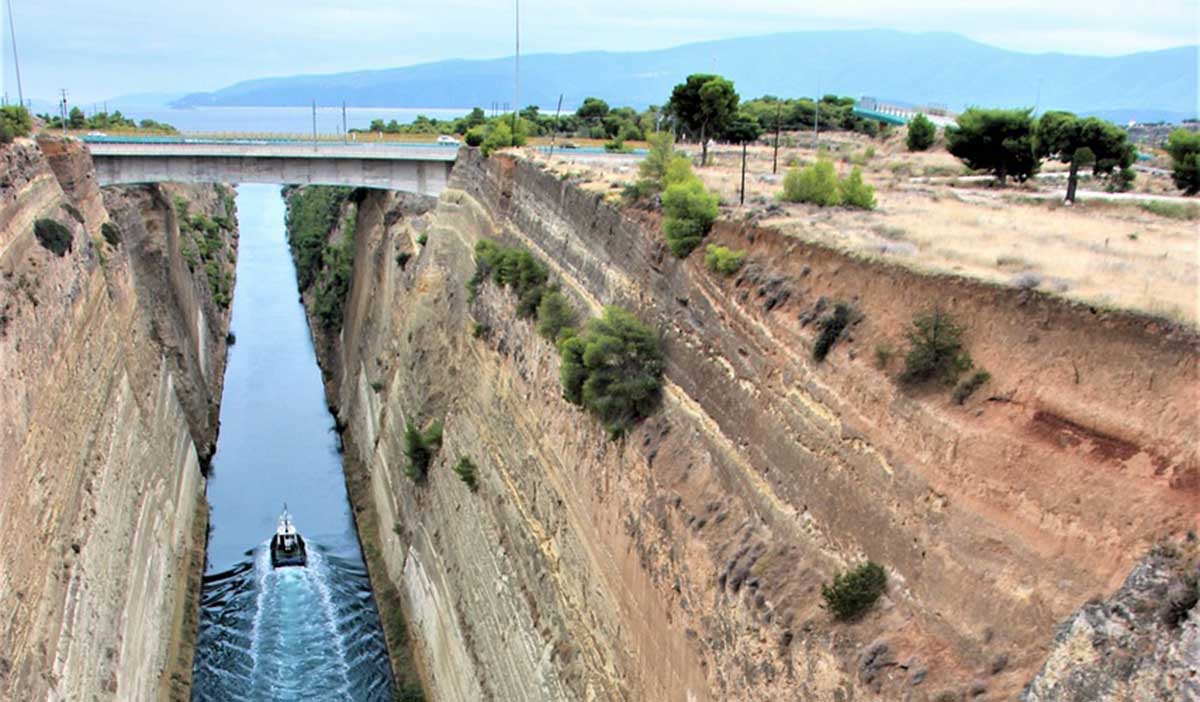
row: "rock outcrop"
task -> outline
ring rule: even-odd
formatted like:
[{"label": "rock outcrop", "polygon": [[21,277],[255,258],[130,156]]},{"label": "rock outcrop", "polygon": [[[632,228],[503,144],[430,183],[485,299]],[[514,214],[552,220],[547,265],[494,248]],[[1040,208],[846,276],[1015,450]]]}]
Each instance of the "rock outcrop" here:
[{"label": "rock outcrop", "polygon": [[[317,345],[344,436],[352,499],[374,577],[398,587],[428,689],[435,700],[854,700],[1013,699],[1044,664],[1059,624],[1089,599],[1113,591],[1152,544],[1195,528],[1200,500],[1198,339],[1194,333],[1154,319],[1091,309],[1032,293],[946,276],[930,276],[791,239],[751,223],[720,222],[709,240],[748,251],[747,265],[728,279],[706,271],[699,254],[679,262],[665,249],[654,213],[622,210],[519,159],[501,155],[485,160],[465,149],[447,190],[431,213],[407,217],[399,194],[369,193],[358,206],[353,283],[340,336]],[[486,283],[471,300],[464,286],[475,270],[472,248],[483,237],[521,245],[535,253],[584,315],[621,304],[660,331],[667,362],[663,406],[627,436],[612,442],[598,422],[561,398],[558,352],[515,313],[512,294]],[[960,406],[943,387],[907,388],[896,382],[913,317],[936,307],[963,323],[966,348],[993,378]],[[821,605],[821,587],[834,573],[869,557],[890,575],[886,596],[857,623],[835,622]],[[443,421],[445,437],[424,483],[405,476],[405,427]],[[811,358],[817,322],[836,300],[852,304],[857,314],[823,363]],[[450,468],[464,456],[475,464],[479,490],[473,492]]]},{"label": "rock outcrop", "polygon": [[218,186],[97,188],[88,151],[77,141],[20,139],[0,149],[0,433],[0,603],[0,700],[115,700],[188,699],[207,515],[201,467],[215,443],[229,320],[229,311],[213,296],[212,279],[231,280],[237,233],[222,229],[208,254],[211,271],[188,261],[175,200],[210,216],[228,216],[229,193]]}]

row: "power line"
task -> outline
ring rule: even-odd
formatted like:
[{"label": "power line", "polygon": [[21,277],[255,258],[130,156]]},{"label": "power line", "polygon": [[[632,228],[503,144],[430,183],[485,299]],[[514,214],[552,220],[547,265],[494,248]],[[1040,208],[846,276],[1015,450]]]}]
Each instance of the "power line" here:
[{"label": "power line", "polygon": [[15,36],[15,28],[13,20],[12,5],[11,0],[6,0],[8,19],[13,55],[18,91],[20,105],[24,105],[24,101],[18,54]]}]

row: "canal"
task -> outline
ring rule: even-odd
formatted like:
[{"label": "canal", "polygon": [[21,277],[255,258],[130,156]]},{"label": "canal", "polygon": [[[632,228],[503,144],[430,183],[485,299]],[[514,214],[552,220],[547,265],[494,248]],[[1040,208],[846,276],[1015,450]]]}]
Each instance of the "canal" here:
[{"label": "canal", "polygon": [[[242,185],[237,196],[240,235],[232,325],[237,341],[230,351],[221,406],[221,429],[207,489],[211,527],[203,588],[193,697],[195,701],[391,700],[392,682],[385,642],[350,513],[333,419],[327,410],[321,378],[303,308],[298,301],[295,272],[284,232],[284,204],[277,186]],[[285,501],[297,529],[308,542],[308,567],[272,569],[268,544]]]}]

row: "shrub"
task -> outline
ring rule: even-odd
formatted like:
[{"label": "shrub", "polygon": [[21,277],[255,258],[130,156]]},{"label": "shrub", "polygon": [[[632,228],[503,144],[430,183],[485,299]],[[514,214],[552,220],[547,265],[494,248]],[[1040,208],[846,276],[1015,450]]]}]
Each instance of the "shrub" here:
[{"label": "shrub", "polygon": [[889,366],[895,350],[886,342],[882,342],[877,344],[874,350],[876,367],[881,370],[885,369]]},{"label": "shrub", "polygon": [[476,468],[472,461],[466,457],[461,457],[457,463],[453,466],[453,470],[468,487],[473,492],[477,491],[478,485],[476,475]]},{"label": "shrub", "polygon": [[706,248],[705,263],[710,271],[728,276],[736,272],[741,266],[746,255],[744,251],[735,251],[723,246],[711,245]]},{"label": "shrub", "polygon": [[422,232],[416,239],[417,244],[421,246],[425,246],[428,242],[428,235]]},{"label": "shrub", "polygon": [[591,319],[579,335],[565,335],[559,343],[561,358],[560,374],[564,398],[587,409],[599,418],[614,438],[654,410],[660,398],[664,363],[656,333],[629,312],[617,307],[605,307],[602,317]]},{"label": "shrub", "polygon": [[490,326],[477,322],[473,322],[472,329],[472,337],[478,339],[486,337],[490,330]]},{"label": "shrub", "polygon": [[32,128],[32,116],[24,106],[1,106],[0,111],[0,143],[10,143],[14,138],[27,136]]},{"label": "shrub", "polygon": [[906,145],[909,151],[923,151],[932,146],[936,138],[936,126],[923,114],[918,114],[908,124],[908,131],[906,139]]},{"label": "shrub", "polygon": [[465,141],[468,146],[475,147],[481,146],[485,139],[486,133],[485,127],[482,125],[478,125],[470,128],[465,135]]},{"label": "shrub", "polygon": [[870,608],[886,590],[887,582],[887,573],[879,564],[868,561],[849,571],[836,574],[832,583],[822,585],[822,595],[828,608],[837,619],[848,620],[858,618]]},{"label": "shrub", "polygon": [[875,205],[874,188],[863,182],[861,169],[856,166],[851,171],[848,177],[839,183],[840,191],[840,199],[846,206],[869,210],[874,209]]},{"label": "shrub", "polygon": [[937,310],[917,316],[906,335],[910,343],[910,349],[905,359],[905,367],[899,380],[904,383],[915,384],[939,378],[949,384],[956,382],[959,376],[973,365],[969,355],[962,348],[961,340],[962,330],[948,314]]},{"label": "shrub", "polygon": [[111,246],[115,247],[119,246],[122,240],[122,234],[118,226],[109,220],[101,224],[101,232],[103,237]]},{"label": "shrub", "polygon": [[1189,195],[1194,195],[1200,192],[1200,132],[1193,132],[1181,128],[1171,132],[1166,145],[1166,149],[1172,160],[1172,177],[1175,185]]},{"label": "shrub", "polygon": [[956,404],[961,405],[980,387],[986,383],[991,379],[990,373],[983,369],[979,369],[956,387],[953,394],[953,398]]},{"label": "shrub", "polygon": [[403,251],[396,254],[395,261],[400,268],[404,269],[412,256],[411,252]]},{"label": "shrub", "polygon": [[80,224],[84,224],[85,220],[81,212],[72,203],[63,203],[62,207],[68,214]]},{"label": "shrub", "polygon": [[629,195],[636,198],[648,196],[662,191],[668,184],[668,172],[673,171],[674,182],[692,175],[690,158],[675,151],[673,134],[669,132],[655,132],[647,136],[649,146],[647,155],[639,165],[639,179],[630,189]]},{"label": "shrub", "polygon": [[789,202],[811,203],[821,206],[835,206],[841,203],[841,191],[833,163],[822,157],[815,163],[806,167],[789,169],[784,178],[782,199]]},{"label": "shrub", "polygon": [[818,362],[822,362],[839,338],[846,326],[850,323],[854,310],[852,306],[846,303],[838,302],[831,313],[818,321],[819,334],[813,349],[813,359]]},{"label": "shrub", "polygon": [[566,296],[556,290],[552,290],[543,295],[537,310],[537,333],[550,341],[556,341],[563,330],[574,326],[576,322],[575,313]]},{"label": "shrub", "polygon": [[47,218],[40,218],[35,221],[34,226],[35,237],[42,246],[61,258],[68,252],[72,250],[73,242],[73,234],[68,228],[56,220]]},{"label": "shrub", "polygon": [[701,181],[693,176],[691,180],[671,185],[666,188],[662,198],[664,218],[663,229],[669,246],[674,255],[680,258],[686,258],[700,243],[709,230],[718,213],[718,197],[707,190]]},{"label": "shrub", "polygon": [[423,482],[427,476],[428,469],[434,454],[440,447],[442,439],[442,422],[435,422],[423,433],[410,421],[406,423],[404,453],[409,462],[405,471],[407,476],[415,482]]}]

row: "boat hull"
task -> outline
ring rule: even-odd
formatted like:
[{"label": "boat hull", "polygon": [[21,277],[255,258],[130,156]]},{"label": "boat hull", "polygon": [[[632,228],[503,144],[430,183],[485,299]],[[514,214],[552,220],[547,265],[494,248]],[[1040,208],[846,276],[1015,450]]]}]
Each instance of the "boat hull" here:
[{"label": "boat hull", "polygon": [[301,536],[296,536],[297,546],[293,549],[286,549],[281,545],[279,535],[274,535],[270,544],[272,566],[276,568],[305,566],[307,562],[307,550],[305,542]]}]

